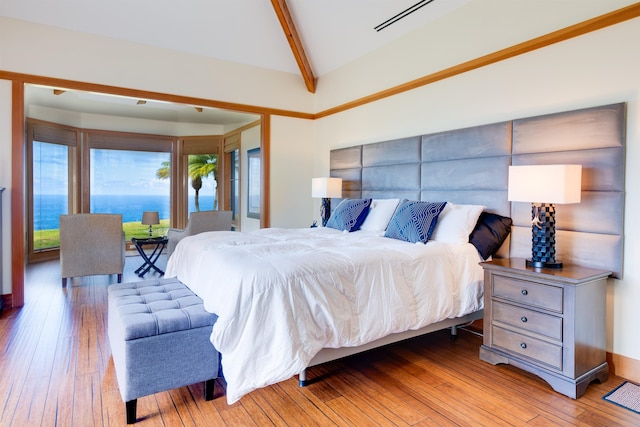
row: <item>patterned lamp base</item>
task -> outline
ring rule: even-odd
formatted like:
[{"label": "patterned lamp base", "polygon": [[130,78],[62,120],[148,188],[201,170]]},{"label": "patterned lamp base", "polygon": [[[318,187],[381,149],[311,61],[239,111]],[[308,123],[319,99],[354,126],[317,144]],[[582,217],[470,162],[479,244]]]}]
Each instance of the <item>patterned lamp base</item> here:
[{"label": "patterned lamp base", "polygon": [[327,223],[330,217],[331,211],[331,202],[330,198],[322,198],[321,201],[321,208],[320,212],[323,228]]},{"label": "patterned lamp base", "polygon": [[557,262],[555,258],[556,253],[555,246],[555,209],[553,204],[541,203],[532,203],[532,256],[531,260],[527,260],[527,265],[538,268],[562,268],[562,262]]}]

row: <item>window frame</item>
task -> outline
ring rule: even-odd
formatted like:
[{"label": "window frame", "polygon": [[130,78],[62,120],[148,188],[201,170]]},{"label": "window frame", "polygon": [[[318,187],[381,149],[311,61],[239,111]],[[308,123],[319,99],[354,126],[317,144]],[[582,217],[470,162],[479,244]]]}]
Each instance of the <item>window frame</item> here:
[{"label": "window frame", "polygon": [[59,247],[42,249],[36,251],[34,247],[34,177],[33,162],[34,158],[33,147],[34,142],[40,142],[68,146],[68,171],[69,175],[68,184],[68,212],[75,212],[79,205],[79,197],[78,186],[74,184],[79,168],[79,154],[82,137],[81,133],[77,128],[29,118],[26,121],[26,191],[26,198],[25,202],[27,213],[26,235],[27,259],[28,263],[50,260],[59,258]]},{"label": "window frame", "polygon": [[[34,233],[33,190],[33,140],[48,143],[59,143],[69,147],[69,200],[68,213],[90,213],[90,149],[107,149],[131,151],[169,152],[171,161],[171,177],[180,177],[180,179],[171,179],[170,188],[170,227],[185,226],[188,219],[188,183],[188,154],[218,154],[218,195],[226,194],[225,185],[225,157],[222,153],[224,135],[216,135],[181,137],[103,130],[84,129],[35,119],[27,118],[26,123],[26,171],[27,243],[28,247],[27,256],[28,263],[57,259],[59,255],[59,248],[54,248],[35,251],[33,243]],[[228,208],[224,198],[220,196],[218,209]]]}]

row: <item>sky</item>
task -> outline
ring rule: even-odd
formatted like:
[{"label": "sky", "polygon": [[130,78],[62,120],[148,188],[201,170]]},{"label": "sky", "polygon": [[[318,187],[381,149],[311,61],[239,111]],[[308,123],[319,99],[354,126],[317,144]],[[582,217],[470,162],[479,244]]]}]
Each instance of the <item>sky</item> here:
[{"label": "sky", "polygon": [[[170,195],[170,179],[157,179],[156,174],[163,162],[170,160],[170,153],[165,153],[96,149],[91,149],[90,192],[94,195]],[[34,142],[34,193],[39,194],[65,194],[68,187],[68,173],[67,146]],[[212,176],[204,179],[201,194],[213,195],[215,182]],[[194,190],[189,186],[191,195]]]}]

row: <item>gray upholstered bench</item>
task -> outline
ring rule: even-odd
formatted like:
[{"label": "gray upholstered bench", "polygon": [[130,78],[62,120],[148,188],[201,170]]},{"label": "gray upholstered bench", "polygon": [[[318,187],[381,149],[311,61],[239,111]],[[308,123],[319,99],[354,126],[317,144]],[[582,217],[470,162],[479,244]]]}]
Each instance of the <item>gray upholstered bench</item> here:
[{"label": "gray upholstered bench", "polygon": [[202,300],[183,284],[175,279],[154,279],[138,282],[113,284],[108,287],[108,332],[120,393],[126,405],[127,424],[135,423],[137,398],[203,381],[205,382],[205,401],[213,398],[214,384],[219,368],[219,355],[209,339],[216,316],[204,310]]}]

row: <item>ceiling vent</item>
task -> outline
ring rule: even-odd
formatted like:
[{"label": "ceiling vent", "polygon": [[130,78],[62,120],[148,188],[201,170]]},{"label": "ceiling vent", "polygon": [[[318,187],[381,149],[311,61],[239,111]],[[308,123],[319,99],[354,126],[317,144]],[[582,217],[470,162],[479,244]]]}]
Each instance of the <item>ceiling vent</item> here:
[{"label": "ceiling vent", "polygon": [[422,0],[390,18],[374,27],[374,28],[378,33],[382,30],[404,18],[423,7],[431,3],[436,0]]}]

